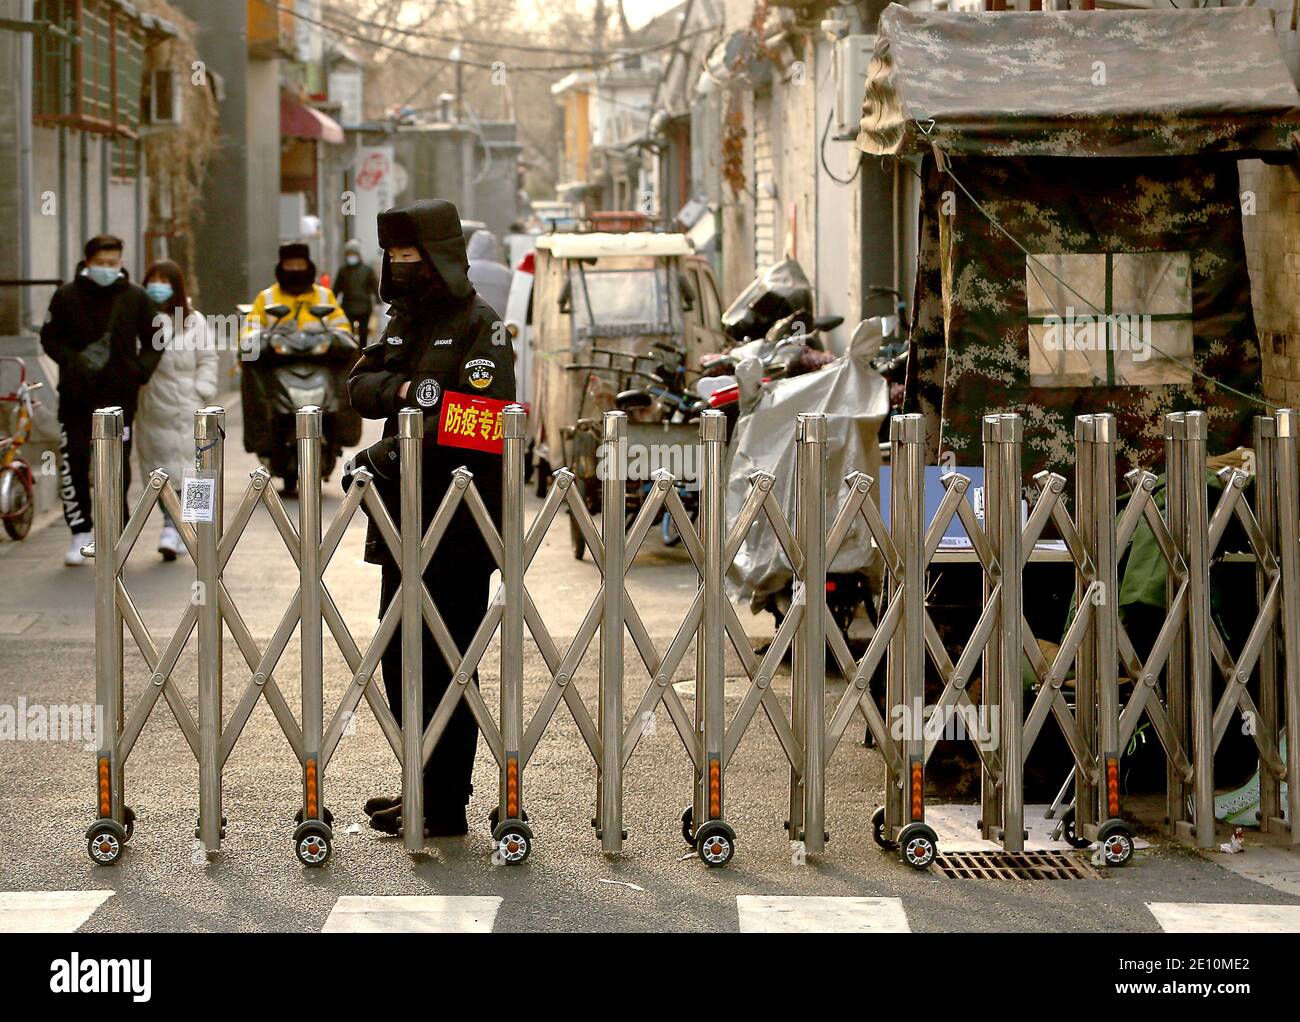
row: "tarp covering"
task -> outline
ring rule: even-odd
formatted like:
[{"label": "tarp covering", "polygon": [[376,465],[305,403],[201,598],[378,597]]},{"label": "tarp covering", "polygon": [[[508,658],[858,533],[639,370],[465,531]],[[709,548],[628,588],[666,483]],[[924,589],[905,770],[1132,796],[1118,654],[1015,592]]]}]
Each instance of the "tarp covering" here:
[{"label": "tarp covering", "polygon": [[1300,130],[1300,101],[1273,29],[1272,12],[1260,6],[1170,10],[959,13],[911,11],[892,3],[882,14],[865,92],[858,147],[875,155],[924,152],[936,145],[944,152],[1007,156],[1160,156],[1211,153],[1255,154],[1288,149],[1290,133]]},{"label": "tarp covering", "polygon": [[[750,476],[761,470],[775,475],[773,491],[787,521],[794,522],[796,479],[796,445],[792,440],[798,413],[820,413],[826,416],[826,504],[828,528],[848,493],[845,477],[858,469],[876,477],[880,462],[878,434],[889,409],[888,384],[869,362],[883,336],[882,320],[873,319],[871,329],[858,332],[852,349],[833,363],[817,371],[765,384],[754,410],[738,419],[732,439],[726,505],[728,521],[737,517],[751,489]],[[767,596],[782,589],[793,578],[790,565],[772,529],[761,526],[750,530],[727,575],[726,586],[733,599],[746,600],[753,611],[762,610]],[[872,553],[871,539],[859,515],[828,570],[841,573],[867,569]]]},{"label": "tarp covering", "polygon": [[[1252,418],[1260,412],[1261,359],[1252,312],[1235,157],[1223,156],[1124,159],[992,158],[973,155],[953,162],[953,175],[980,205],[968,199],[930,155],[923,158],[917,278],[913,304],[916,410],[926,416],[931,464],[941,451],[953,451],[959,464],[979,464],[982,415],[1015,410],[1025,417],[1025,473],[1046,469],[1071,474],[1074,416],[1112,411],[1117,417],[1120,470],[1155,464],[1163,459],[1162,415],[1176,410],[1205,409],[1212,453],[1250,443]],[[945,193],[956,197],[945,216]]]}]

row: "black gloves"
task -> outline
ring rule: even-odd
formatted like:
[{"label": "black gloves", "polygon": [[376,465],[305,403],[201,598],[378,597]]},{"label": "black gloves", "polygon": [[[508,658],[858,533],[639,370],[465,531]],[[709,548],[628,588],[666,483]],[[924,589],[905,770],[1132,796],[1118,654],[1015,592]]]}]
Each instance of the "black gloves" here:
[{"label": "black gloves", "polygon": [[345,466],[344,476],[342,482],[345,491],[350,488],[354,471],[359,468],[367,469],[375,478],[390,481],[397,480],[399,473],[399,454],[398,437],[392,436],[356,453]]}]

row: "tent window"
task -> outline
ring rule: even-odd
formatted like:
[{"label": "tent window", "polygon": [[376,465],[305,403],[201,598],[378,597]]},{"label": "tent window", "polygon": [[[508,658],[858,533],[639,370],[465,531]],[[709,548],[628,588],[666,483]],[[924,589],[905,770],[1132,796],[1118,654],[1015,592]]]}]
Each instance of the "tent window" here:
[{"label": "tent window", "polygon": [[1134,253],[1041,253],[1026,258],[1026,280],[1030,383],[1034,387],[1137,386],[1190,383],[1193,337],[1190,252],[1142,252]]}]

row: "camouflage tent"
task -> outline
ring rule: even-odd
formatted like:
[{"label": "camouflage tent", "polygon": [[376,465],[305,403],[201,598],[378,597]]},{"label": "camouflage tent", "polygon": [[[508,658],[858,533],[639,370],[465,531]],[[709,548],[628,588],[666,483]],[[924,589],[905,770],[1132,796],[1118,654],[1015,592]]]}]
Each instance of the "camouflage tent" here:
[{"label": "camouflage tent", "polygon": [[988,412],[1016,410],[1026,417],[1027,471],[1069,468],[1074,415],[1113,410],[1119,419],[1124,467],[1155,462],[1161,455],[1160,416],[1167,411],[1200,406],[1210,415],[1212,449],[1249,442],[1251,417],[1260,410],[1260,366],[1244,247],[1236,160],[1244,157],[1288,158],[1300,121],[1300,99],[1281,55],[1270,11],[1257,7],[1146,11],[950,13],[913,12],[892,4],[882,15],[866,90],[858,147],[875,155],[921,155],[922,193],[910,387],[930,424],[931,456],[952,449],[961,464],[979,459],[979,418]]}]

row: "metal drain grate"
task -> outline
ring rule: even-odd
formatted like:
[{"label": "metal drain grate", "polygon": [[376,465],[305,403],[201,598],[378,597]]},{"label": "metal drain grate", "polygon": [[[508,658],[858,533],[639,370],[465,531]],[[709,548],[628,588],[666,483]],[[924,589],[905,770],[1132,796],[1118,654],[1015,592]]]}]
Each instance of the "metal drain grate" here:
[{"label": "metal drain grate", "polygon": [[974,851],[970,852],[949,852],[937,854],[930,870],[944,877],[966,879],[1078,880],[1083,879],[1100,879],[1100,875],[1082,855],[1058,851],[1028,851],[1020,853]]}]

